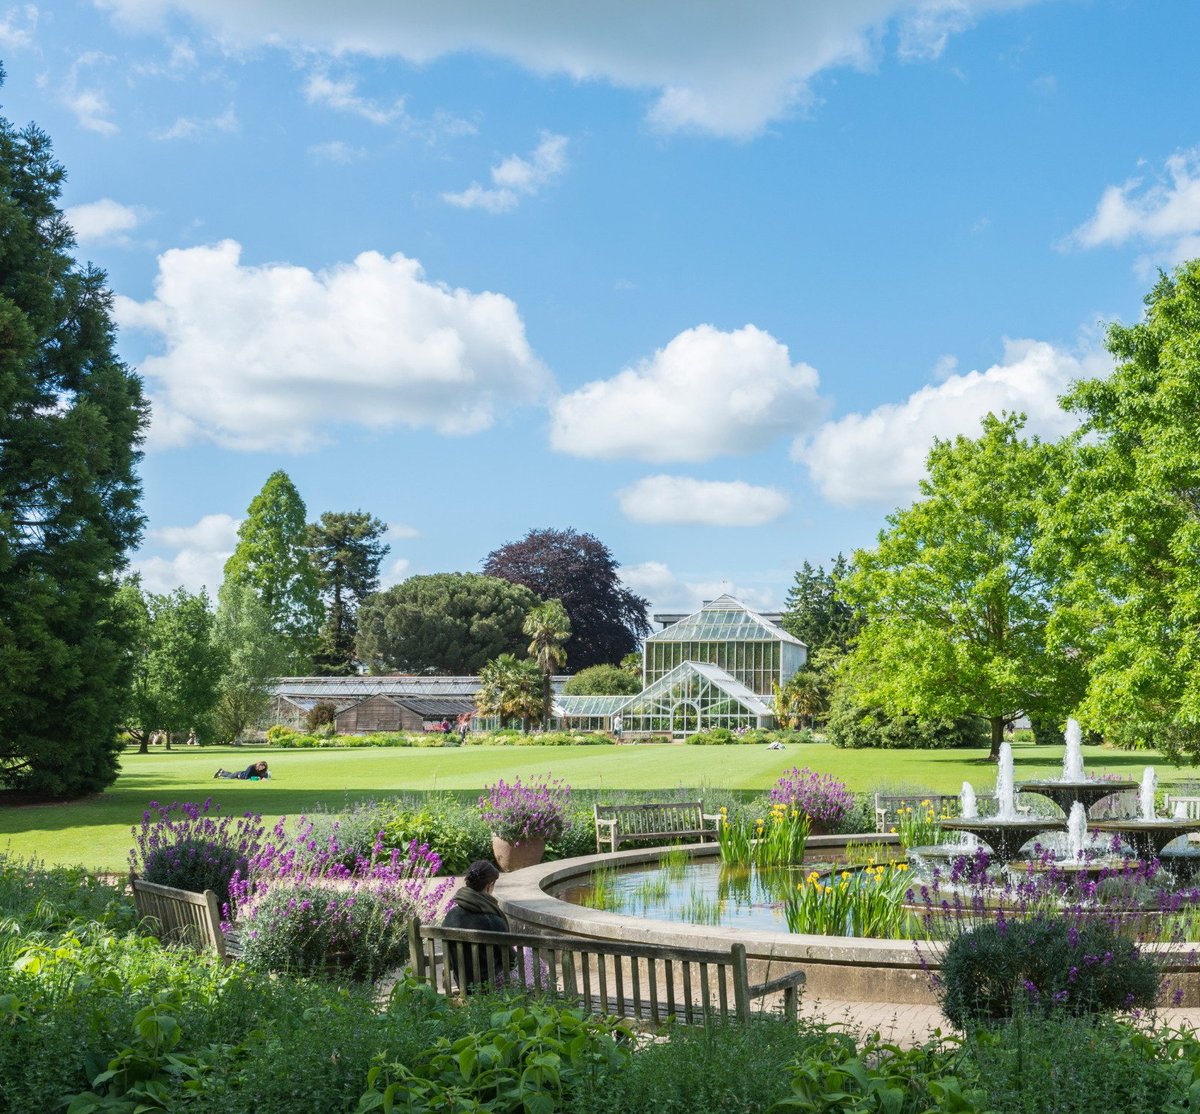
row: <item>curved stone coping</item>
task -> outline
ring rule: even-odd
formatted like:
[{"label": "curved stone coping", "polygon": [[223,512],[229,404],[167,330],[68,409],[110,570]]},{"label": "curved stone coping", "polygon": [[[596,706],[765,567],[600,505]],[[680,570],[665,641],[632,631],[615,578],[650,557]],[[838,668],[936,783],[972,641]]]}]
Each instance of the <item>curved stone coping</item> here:
[{"label": "curved stone coping", "polygon": [[[543,864],[501,876],[494,893],[514,926],[588,938],[683,947],[723,947],[739,942],[746,946],[748,959],[769,971],[771,962],[803,966],[808,975],[807,992],[817,998],[932,1004],[935,1000],[929,976],[937,970],[940,945],[914,941],[834,937],[660,921],[577,906],[549,895],[545,889],[604,866],[627,866],[657,861],[663,853],[681,848],[661,847],[585,856]],[[1149,945],[1168,978],[1168,989],[1180,995],[1179,1005],[1200,1006],[1200,945]],[[874,834],[858,839],[842,836],[811,837],[807,845],[812,852],[839,851],[853,841],[899,846],[898,837]],[[682,847],[694,858],[713,858],[719,853],[715,843]]]},{"label": "curved stone coping", "polygon": [[[502,876],[494,891],[509,919],[530,926],[583,937],[683,947],[720,947],[739,942],[745,945],[749,959],[806,961],[837,965],[893,968],[914,972],[925,970],[914,941],[844,938],[669,922],[585,908],[553,897],[545,890],[600,867],[628,866],[657,861],[665,851],[685,850],[694,858],[713,858],[719,853],[716,843],[644,849],[585,856],[543,864]],[[808,840],[809,852],[840,851],[851,841],[843,836],[819,836]],[[899,846],[897,836],[874,834],[861,841]]]}]

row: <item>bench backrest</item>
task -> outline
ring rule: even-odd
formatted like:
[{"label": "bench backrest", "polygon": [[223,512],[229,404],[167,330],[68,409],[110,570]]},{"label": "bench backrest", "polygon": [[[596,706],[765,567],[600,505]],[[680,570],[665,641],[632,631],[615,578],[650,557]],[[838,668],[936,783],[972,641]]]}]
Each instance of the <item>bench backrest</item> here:
[{"label": "bench backrest", "polygon": [[1174,817],[1177,805],[1182,805],[1184,814],[1187,819],[1200,819],[1200,796],[1168,794],[1165,797],[1165,806],[1166,816]]},{"label": "bench backrest", "polygon": [[[425,925],[411,922],[409,958],[415,975],[448,995],[453,994],[452,969],[479,972],[481,981],[494,982],[496,948],[530,949],[531,955],[517,963],[517,984],[537,993],[560,997],[590,1013],[657,1022],[673,1018],[689,1024],[734,1018],[748,1022],[752,992],[748,981],[745,946],[735,943],[729,951],[679,948],[558,936],[532,936]],[[444,952],[439,958],[435,944],[441,942]],[[793,985],[804,978],[798,974],[790,977]]]},{"label": "bench backrest", "polygon": [[613,805],[594,804],[594,817],[599,820],[615,820],[618,832],[631,835],[695,831],[704,830],[703,801],[687,802],[661,802],[637,804]]},{"label": "bench backrest", "polygon": [[217,895],[211,890],[196,893],[149,882],[136,877],[130,877],[135,906],[140,918],[157,922],[156,934],[164,943],[183,944],[201,950],[212,950],[222,957],[226,955],[225,940],[220,928],[220,913]]}]

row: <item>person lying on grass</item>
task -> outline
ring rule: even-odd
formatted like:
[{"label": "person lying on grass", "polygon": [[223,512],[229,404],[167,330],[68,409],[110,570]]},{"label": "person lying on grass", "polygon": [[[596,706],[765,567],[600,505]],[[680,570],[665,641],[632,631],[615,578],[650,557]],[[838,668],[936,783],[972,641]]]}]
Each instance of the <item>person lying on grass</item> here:
[{"label": "person lying on grass", "polygon": [[214,775],[214,778],[226,778],[244,780],[265,780],[270,778],[267,761],[260,760],[248,766],[245,770],[233,772],[219,768]]}]

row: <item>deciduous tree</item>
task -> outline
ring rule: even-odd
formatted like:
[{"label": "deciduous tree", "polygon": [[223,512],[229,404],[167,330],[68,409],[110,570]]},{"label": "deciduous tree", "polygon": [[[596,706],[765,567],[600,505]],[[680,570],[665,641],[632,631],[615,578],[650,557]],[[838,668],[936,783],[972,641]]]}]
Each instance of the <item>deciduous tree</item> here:
[{"label": "deciduous tree", "polygon": [[646,600],[621,585],[618,566],[609,549],[594,536],[574,530],[532,530],[521,541],[507,544],[487,555],[483,572],[524,586],[544,599],[560,599],[570,620],[572,636],[567,659],[572,672],[593,665],[620,660],[622,656],[639,648],[640,639],[650,632]]},{"label": "deciduous tree", "polygon": [[499,654],[525,651],[522,628],[526,615],[540,602],[530,590],[501,579],[472,573],[448,573],[413,577],[365,600],[358,613],[357,656],[376,673],[390,670],[474,675]]},{"label": "deciduous tree", "polygon": [[235,742],[263,716],[270,699],[270,682],[287,671],[291,658],[291,651],[286,639],[275,630],[265,606],[249,586],[235,581],[226,581],[220,589],[214,627],[214,640],[221,651],[225,664],[213,717],[214,733],[218,741]]},{"label": "deciduous tree", "polygon": [[635,676],[619,666],[611,665],[598,665],[589,667],[570,677],[563,686],[564,695],[634,695],[642,690],[640,675]]},{"label": "deciduous tree", "polygon": [[981,437],[934,442],[920,501],[891,515],[875,549],[856,554],[857,569],[847,582],[847,598],[862,608],[866,620],[846,665],[863,705],[879,704],[890,714],[913,714],[924,719],[977,715],[989,720],[993,758],[998,754],[1005,727],[1022,713],[1067,716],[1083,694],[1084,674],[1079,656],[1047,646],[1047,627],[1057,586],[1055,567],[1039,549],[1039,518],[1049,490],[1051,501],[1064,480],[1065,448],[1022,438],[1023,416],[986,416]]},{"label": "deciduous tree", "polygon": [[139,378],[115,356],[110,293],[103,273],[73,260],[74,236],[58,206],[64,171],[53,159],[49,137],[31,125],[20,131],[0,118],[0,692],[0,785],[62,797],[100,790],[113,782],[118,772],[118,726],[128,695],[132,664],[130,615],[118,604],[118,576],[141,533],[140,488],[135,472],[147,411]]},{"label": "deciduous tree", "polygon": [[1160,278],[1146,299],[1146,317],[1136,325],[1111,325],[1106,342],[1117,366],[1109,377],[1078,383],[1064,405],[1085,417],[1078,447],[1079,465],[1063,498],[1056,503],[1052,517],[1060,559],[1069,572],[1067,592],[1071,605],[1059,609],[1052,632],[1060,646],[1080,648],[1089,655],[1090,684],[1079,717],[1121,743],[1159,746],[1177,756],[1200,757],[1200,451],[1200,260],[1195,260]]}]

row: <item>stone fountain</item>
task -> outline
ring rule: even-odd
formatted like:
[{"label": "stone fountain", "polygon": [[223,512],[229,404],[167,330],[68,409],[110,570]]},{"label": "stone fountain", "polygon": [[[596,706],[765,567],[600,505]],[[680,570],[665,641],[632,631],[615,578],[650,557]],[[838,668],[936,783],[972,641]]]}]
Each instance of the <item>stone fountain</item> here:
[{"label": "stone fountain", "polygon": [[949,819],[942,822],[943,829],[976,834],[992,850],[992,859],[1006,865],[1016,859],[1022,846],[1037,835],[1053,832],[1068,832],[1068,861],[1079,861],[1088,832],[1112,836],[1128,844],[1139,859],[1158,857],[1167,845],[1184,834],[1200,830],[1200,821],[1176,817],[1162,818],[1154,816],[1154,770],[1147,767],[1141,784],[1139,817],[1115,820],[1089,820],[1087,811],[1098,802],[1117,793],[1139,788],[1135,781],[1088,781],[1083,770],[1080,726],[1075,720],[1068,720],[1063,775],[1058,779],[1021,782],[1019,792],[1039,794],[1053,801],[1065,813],[1063,818],[1019,816],[1016,810],[1012,747],[1007,742],[1002,744],[997,779],[998,814],[994,817]]}]

